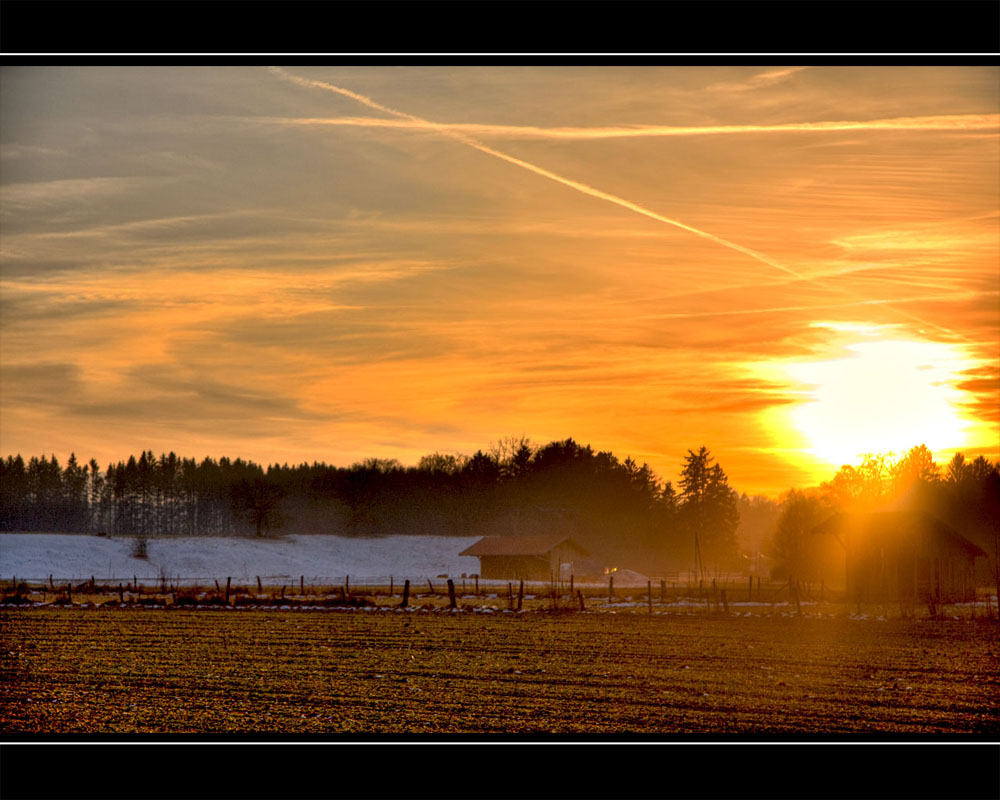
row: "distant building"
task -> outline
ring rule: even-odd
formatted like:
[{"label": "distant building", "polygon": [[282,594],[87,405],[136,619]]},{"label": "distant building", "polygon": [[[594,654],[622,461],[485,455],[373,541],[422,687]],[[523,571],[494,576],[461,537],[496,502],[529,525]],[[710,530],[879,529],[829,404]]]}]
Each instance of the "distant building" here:
[{"label": "distant building", "polygon": [[982,549],[930,514],[918,511],[885,511],[868,513],[837,513],[814,529],[816,533],[834,535],[844,548],[848,598],[856,602],[886,600],[951,602],[972,600],[975,590],[974,570],[976,558],[988,556]]},{"label": "distant building", "polygon": [[480,577],[487,579],[545,581],[567,577],[572,571],[573,562],[590,554],[567,536],[554,535],[550,536],[486,536],[463,551],[458,555],[479,557],[480,563]]}]

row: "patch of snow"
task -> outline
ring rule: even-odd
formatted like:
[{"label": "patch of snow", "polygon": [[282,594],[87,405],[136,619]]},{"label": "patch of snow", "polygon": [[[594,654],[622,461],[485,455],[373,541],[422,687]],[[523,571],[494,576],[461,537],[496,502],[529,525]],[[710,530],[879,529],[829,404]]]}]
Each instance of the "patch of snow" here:
[{"label": "patch of snow", "polygon": [[401,589],[403,580],[422,581],[445,573],[457,581],[462,573],[472,574],[479,570],[479,559],[457,555],[480,537],[409,536],[403,535],[375,538],[345,537],[318,535],[291,535],[278,538],[192,537],[148,538],[148,557],[140,560],[132,556],[133,539],[63,534],[0,534],[0,574],[34,582],[47,582],[50,574],[55,582],[81,582],[93,576],[100,582],[130,582],[135,575],[141,583],[156,583],[162,578],[177,584],[210,584],[231,577],[235,583],[253,583],[259,575],[262,582],[272,586],[298,582],[302,576],[308,584],[342,585],[349,576],[353,585],[388,583],[391,576]]}]

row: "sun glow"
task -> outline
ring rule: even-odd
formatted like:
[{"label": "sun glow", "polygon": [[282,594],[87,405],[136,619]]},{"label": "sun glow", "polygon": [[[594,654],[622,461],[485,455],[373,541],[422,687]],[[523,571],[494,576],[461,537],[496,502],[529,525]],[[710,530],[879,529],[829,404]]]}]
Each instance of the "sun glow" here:
[{"label": "sun glow", "polygon": [[977,365],[957,347],[947,343],[897,338],[878,328],[838,328],[855,339],[842,345],[848,355],[827,360],[785,364],[782,371],[800,386],[804,401],[788,407],[783,413],[785,430],[791,429],[803,437],[803,450],[811,457],[835,466],[856,462],[864,453],[891,452],[901,453],[920,443],[937,453],[967,446],[971,422],[962,418],[960,407],[963,393],[957,386],[963,372]]}]

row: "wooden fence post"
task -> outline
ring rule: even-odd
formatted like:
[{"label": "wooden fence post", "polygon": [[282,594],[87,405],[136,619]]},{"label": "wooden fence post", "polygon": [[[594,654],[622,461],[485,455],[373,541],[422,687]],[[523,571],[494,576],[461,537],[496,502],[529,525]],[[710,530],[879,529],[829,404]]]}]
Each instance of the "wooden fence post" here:
[{"label": "wooden fence post", "polygon": [[647,581],[647,597],[649,613],[651,614],[653,613],[652,594],[652,586],[651,581]]},{"label": "wooden fence post", "polygon": [[522,578],[520,581],[519,588],[517,604],[517,610],[520,611],[522,610],[523,599],[524,589],[524,582]]},{"label": "wooden fence post", "polygon": [[666,581],[661,578],[660,585],[660,599],[661,603],[665,602],[665,597]]},{"label": "wooden fence post", "polygon": [[120,582],[118,588],[119,595],[120,605],[124,605],[123,588],[122,584]]},{"label": "wooden fence post", "polygon": [[394,589],[393,576],[390,576],[390,580],[389,595],[390,597],[394,596]]},{"label": "wooden fence post", "polygon": [[454,583],[452,579],[448,579],[447,583],[448,587],[450,607],[453,611],[457,608],[457,604],[456,600]]},{"label": "wooden fence post", "polygon": [[349,575],[345,575],[345,589],[348,594],[349,594],[350,590],[349,583]]},{"label": "wooden fence post", "polygon": [[225,604],[229,606],[230,598],[231,577],[227,577],[227,582],[225,594]]},{"label": "wooden fence post", "polygon": [[581,590],[578,590],[577,593],[580,611],[584,611],[585,607],[584,598]]},{"label": "wooden fence post", "polygon": [[258,591],[258,593],[262,593],[262,586],[260,576],[256,576]]},{"label": "wooden fence post", "polygon": [[49,580],[50,589],[53,593],[55,592],[53,580],[53,577],[50,573]]},{"label": "wooden fence post", "polygon": [[613,602],[613,574],[609,574],[609,603]]},{"label": "wooden fence post", "polygon": [[410,590],[410,580],[405,580],[401,604],[400,605],[401,609],[407,607],[409,598]]},{"label": "wooden fence post", "polygon": [[475,593],[478,598],[480,596],[479,585],[479,575],[480,574],[476,573],[475,578]]},{"label": "wooden fence post", "polygon": [[509,610],[513,611],[514,605],[513,596],[512,583],[508,581],[508,600]]},{"label": "wooden fence post", "polygon": [[574,594],[574,574],[571,573],[570,580],[570,587],[569,592],[571,596]]},{"label": "wooden fence post", "polygon": [[724,588],[721,592],[721,598],[724,610],[728,615],[728,607],[726,590]]},{"label": "wooden fence post", "polygon": [[304,596],[304,576],[300,576],[300,594]]}]

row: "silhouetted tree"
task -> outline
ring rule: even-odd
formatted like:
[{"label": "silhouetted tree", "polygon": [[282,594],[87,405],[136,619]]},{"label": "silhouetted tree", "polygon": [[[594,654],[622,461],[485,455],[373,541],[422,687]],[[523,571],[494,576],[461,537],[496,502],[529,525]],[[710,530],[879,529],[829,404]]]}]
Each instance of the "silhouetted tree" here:
[{"label": "silhouetted tree", "polygon": [[680,513],[682,524],[692,537],[694,546],[695,568],[699,573],[704,573],[707,561],[719,565],[731,566],[737,555],[736,531],[739,524],[739,515],[736,492],[729,486],[727,477],[719,464],[711,464],[714,460],[707,447],[702,446],[697,453],[689,449],[680,477],[681,495]]},{"label": "silhouetted tree", "polygon": [[842,554],[836,551],[837,544],[832,538],[816,535],[812,530],[830,515],[829,509],[817,496],[793,490],[787,494],[783,500],[772,543],[775,563],[771,576],[806,581],[817,581],[826,578],[830,570],[836,566],[838,557],[842,559]]},{"label": "silhouetted tree", "polygon": [[284,493],[281,488],[263,476],[257,476],[253,478],[242,478],[231,489],[233,507],[236,514],[241,515],[254,527],[257,537],[261,536],[263,529],[276,528],[280,520],[278,509]]}]

